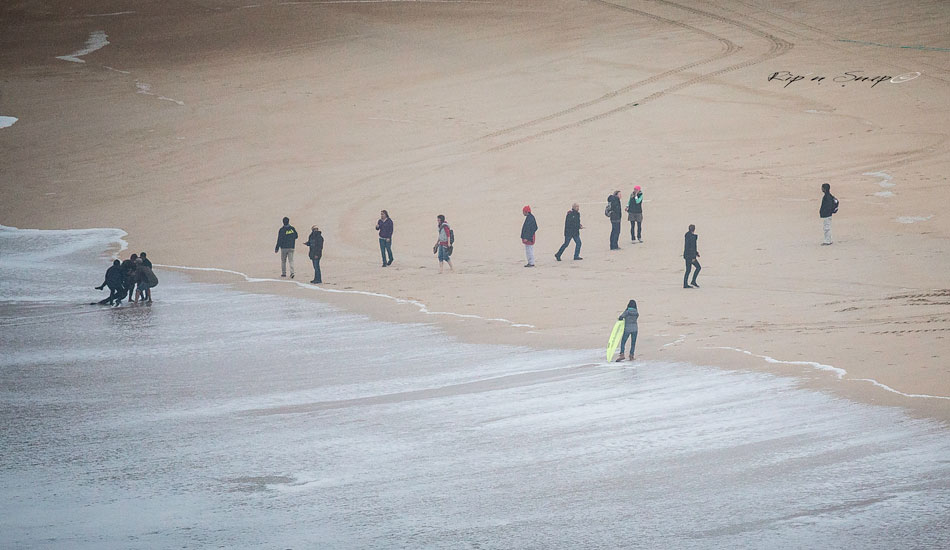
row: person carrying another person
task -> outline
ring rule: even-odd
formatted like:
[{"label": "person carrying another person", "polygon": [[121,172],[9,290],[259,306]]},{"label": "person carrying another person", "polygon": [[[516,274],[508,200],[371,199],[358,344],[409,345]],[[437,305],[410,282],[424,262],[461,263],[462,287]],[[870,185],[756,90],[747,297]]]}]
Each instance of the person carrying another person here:
[{"label": "person carrying another person", "polygon": [[[697,248],[697,243],[698,235],[695,234],[695,225],[690,224],[687,232],[684,237],[684,252],[683,256],[685,260],[685,272],[683,282],[683,287],[688,289],[693,287],[700,288],[696,281],[701,268],[701,266],[698,260],[699,254]],[[687,283],[692,267],[695,267],[691,283],[692,287]]]},{"label": "person carrying another person", "polygon": [[527,262],[524,267],[535,267],[534,245],[536,241],[536,233],[538,226],[529,206],[526,204],[523,208],[523,214],[525,218],[521,231],[521,240],[525,247]]},{"label": "person carrying another person", "polygon": [[135,275],[138,257],[134,252],[129,259],[122,261],[121,266],[124,278],[123,285],[127,295],[126,297],[127,301],[132,302],[135,295],[136,279]]},{"label": "person carrying another person", "polygon": [[104,282],[95,289],[101,290],[107,285],[110,290],[110,296],[98,302],[101,305],[119,305],[126,293],[124,282],[124,276],[120,261],[116,258],[106,272]]},{"label": "person carrying another person", "polygon": [[158,285],[158,279],[150,267],[143,262],[140,257],[137,263],[135,274],[135,278],[137,285],[136,297],[134,302],[141,300],[145,302],[152,303],[151,289]]},{"label": "person carrying another person", "polygon": [[618,318],[618,321],[624,321],[624,331],[620,346],[620,353],[617,362],[624,361],[624,354],[625,344],[628,338],[630,338],[631,344],[628,359],[634,360],[635,347],[638,333],[638,325],[637,323],[639,314],[635,300],[631,299],[628,303],[627,307]]},{"label": "person carrying another person", "polygon": [[451,271],[455,271],[450,259],[452,242],[452,230],[445,220],[445,216],[441,214],[437,216],[438,226],[438,237],[437,242],[433,248],[433,253],[438,253],[439,267],[439,274],[443,273],[443,262],[447,263]]},{"label": "person carrying another person", "polygon": [[324,241],[322,234],[317,225],[313,225],[311,233],[305,245],[309,247],[309,257],[312,262],[314,270],[314,277],[311,284],[322,284],[322,276],[320,266],[320,261],[322,256]]},{"label": "person carrying another person", "polygon": [[[380,249],[382,257],[382,268],[392,264],[393,260],[393,256],[391,246],[392,237],[394,228],[392,219],[389,216],[387,210],[381,210],[379,219],[376,225],[376,229],[378,232]],[[388,252],[388,261],[387,259]]]},{"label": "person carrying another person", "polygon": [[572,239],[575,243],[574,260],[583,260],[580,256],[581,240],[579,236],[579,231],[584,228],[580,221],[579,204],[575,202],[566,215],[564,229],[564,233],[565,239],[563,244],[555,255],[556,261],[561,261],[561,256],[569,244]]},{"label": "person carrying another person", "polygon": [[146,255],[146,252],[141,252],[139,255],[139,259],[141,259],[142,263],[151,269],[153,267],[152,264]]},{"label": "person carrying another person", "polygon": [[290,268],[290,278],[294,278],[295,274],[294,263],[294,258],[295,242],[298,236],[294,227],[289,224],[289,217],[283,217],[283,225],[278,231],[277,242],[275,246],[275,253],[281,252],[281,277],[286,277],[287,272],[286,265],[289,260]]},{"label": "person carrying another person", "polygon": [[628,221],[630,222],[631,242],[634,243],[638,242],[642,243],[641,233],[642,225],[642,208],[643,194],[640,186],[635,186],[633,191],[630,196],[626,210],[628,213]]}]

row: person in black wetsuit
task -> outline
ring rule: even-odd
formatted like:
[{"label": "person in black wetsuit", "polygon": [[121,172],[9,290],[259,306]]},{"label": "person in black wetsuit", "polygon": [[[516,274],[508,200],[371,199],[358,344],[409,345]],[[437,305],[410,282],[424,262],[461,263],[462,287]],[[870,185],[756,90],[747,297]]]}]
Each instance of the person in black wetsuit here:
[{"label": "person in black wetsuit", "polygon": [[120,261],[117,259],[113,261],[113,265],[108,268],[105,275],[104,282],[99,286],[94,288],[101,290],[107,285],[110,290],[110,296],[98,302],[101,305],[119,305],[122,299],[126,294],[126,290],[124,284],[124,275],[121,266]]}]

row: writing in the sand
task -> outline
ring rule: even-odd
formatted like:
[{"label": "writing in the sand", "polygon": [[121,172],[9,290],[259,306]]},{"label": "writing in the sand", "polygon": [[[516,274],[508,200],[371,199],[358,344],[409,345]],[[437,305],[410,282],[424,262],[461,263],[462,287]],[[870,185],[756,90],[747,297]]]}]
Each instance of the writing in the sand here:
[{"label": "writing in the sand", "polygon": [[828,77],[812,73],[798,74],[788,71],[775,71],[768,77],[768,81],[784,82],[784,89],[795,83],[804,82],[814,83],[819,85],[825,82],[838,83],[843,87],[849,84],[869,84],[871,89],[883,82],[898,84],[913,80],[922,75],[920,72],[905,73],[897,76],[887,75],[867,75],[864,71],[855,70],[844,72],[833,77]]}]

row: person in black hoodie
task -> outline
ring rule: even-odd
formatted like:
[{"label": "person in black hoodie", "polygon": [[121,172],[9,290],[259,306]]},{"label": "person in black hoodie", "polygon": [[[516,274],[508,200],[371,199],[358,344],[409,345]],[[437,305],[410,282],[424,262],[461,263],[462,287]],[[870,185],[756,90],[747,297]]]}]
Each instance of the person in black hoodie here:
[{"label": "person in black hoodie", "polygon": [[104,282],[99,286],[94,288],[101,290],[107,285],[110,290],[110,296],[97,303],[101,305],[119,305],[126,292],[124,284],[124,276],[120,262],[117,258],[106,272]]},{"label": "person in black hoodie", "polygon": [[[684,237],[684,252],[683,256],[685,260],[685,272],[683,282],[683,286],[688,289],[693,287],[700,288],[696,281],[701,268],[701,266],[697,259],[700,255],[697,248],[697,242],[698,236],[694,233],[696,225],[690,224],[687,232]],[[692,287],[687,283],[690,273],[692,267],[695,267],[691,283]]]},{"label": "person in black hoodie", "polygon": [[123,286],[127,293],[127,301],[132,302],[134,297],[136,282],[136,278],[135,274],[137,266],[138,255],[132,254],[129,259],[122,261],[121,266],[124,279]]},{"label": "person in black hoodie", "polygon": [[144,265],[151,269],[153,267],[151,262],[147,257],[146,252],[142,251],[139,255],[139,257]]},{"label": "person in black hoodie", "polygon": [[824,183],[821,187],[823,194],[820,210],[820,217],[823,223],[824,239],[822,246],[832,245],[831,219],[833,214],[837,212],[838,206],[838,201],[830,192],[830,184]]},{"label": "person in black hoodie", "polygon": [[608,197],[608,208],[609,216],[612,226],[610,237],[610,250],[619,250],[619,236],[621,231],[622,207],[620,197],[620,190],[617,190]]},{"label": "person in black hoodie", "polygon": [[283,225],[278,232],[277,242],[275,246],[275,253],[281,252],[281,268],[282,272],[281,277],[287,277],[286,265],[289,259],[290,269],[290,278],[294,278],[295,274],[294,263],[294,258],[295,242],[298,236],[294,227],[289,224],[289,217],[283,217]]},{"label": "person in black hoodie", "polygon": [[580,229],[584,229],[580,221],[579,204],[574,202],[572,209],[567,212],[565,220],[564,233],[565,239],[563,244],[555,255],[556,261],[561,261],[561,256],[568,246],[572,239],[575,243],[574,260],[583,260],[579,255],[581,247],[581,240],[579,234]]},{"label": "person in black hoodie", "polygon": [[314,272],[314,279],[310,282],[313,284],[322,284],[322,277],[320,267],[320,260],[322,255],[324,240],[322,234],[315,224],[305,245],[309,247],[309,257],[312,261]]}]

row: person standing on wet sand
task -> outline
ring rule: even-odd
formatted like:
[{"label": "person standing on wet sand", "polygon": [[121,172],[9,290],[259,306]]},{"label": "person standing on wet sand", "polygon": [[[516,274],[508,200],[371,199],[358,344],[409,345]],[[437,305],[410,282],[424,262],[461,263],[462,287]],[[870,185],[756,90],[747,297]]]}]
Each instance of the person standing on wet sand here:
[{"label": "person standing on wet sand", "polygon": [[830,184],[824,183],[821,187],[823,195],[819,213],[823,224],[824,239],[822,243],[823,246],[831,245],[833,243],[832,238],[831,222],[832,216],[838,209],[838,201],[830,192]]},{"label": "person standing on wet sand", "polygon": [[624,331],[620,346],[620,354],[616,362],[624,361],[624,354],[625,344],[628,338],[630,338],[631,344],[628,359],[634,361],[635,348],[638,331],[638,325],[637,323],[639,314],[638,311],[636,301],[631,299],[628,303],[627,307],[623,313],[618,317],[618,321],[624,321]]},{"label": "person standing on wet sand", "polygon": [[[688,289],[693,287],[700,288],[696,281],[701,268],[701,266],[697,259],[700,255],[697,248],[697,243],[698,235],[695,234],[695,225],[690,224],[687,232],[684,237],[684,252],[683,256],[685,260],[685,272],[683,282],[683,287]],[[687,283],[692,267],[695,267],[691,283],[692,287]]]},{"label": "person standing on wet sand", "polygon": [[142,251],[139,255],[139,257],[144,265],[151,269],[153,267],[151,262],[147,257],[146,252]]},{"label": "person standing on wet sand", "polygon": [[445,222],[445,216],[441,214],[437,216],[438,226],[438,240],[434,247],[433,252],[438,254],[439,266],[439,274],[443,273],[443,262],[447,263],[451,271],[455,271],[450,259],[450,250],[452,238],[451,227]]},{"label": "person standing on wet sand", "polygon": [[[378,231],[379,243],[382,259],[382,268],[392,264],[393,260],[393,256],[391,246],[392,237],[394,228],[392,219],[389,216],[387,210],[381,210],[379,219],[376,225],[376,230]],[[388,254],[388,262],[387,259],[387,252]]]},{"label": "person standing on wet sand", "polygon": [[289,224],[289,217],[283,217],[283,225],[278,232],[277,242],[275,246],[275,253],[281,252],[281,277],[286,277],[287,272],[286,265],[289,259],[290,269],[290,278],[294,278],[295,274],[294,263],[295,242],[298,236],[294,227]]},{"label": "person standing on wet sand", "polygon": [[535,218],[532,213],[529,205],[523,206],[523,214],[525,218],[521,231],[521,240],[525,247],[527,262],[524,267],[535,267],[534,245],[536,241],[536,232],[538,228]]},{"label": "person standing on wet sand", "polygon": [[565,219],[564,234],[565,238],[564,242],[555,256],[557,261],[561,261],[561,256],[569,244],[572,239],[575,243],[574,260],[583,260],[580,256],[581,240],[579,236],[579,231],[584,228],[580,221],[579,204],[574,202],[571,210],[568,211]]},{"label": "person standing on wet sand", "polygon": [[120,264],[123,272],[124,282],[123,284],[127,294],[126,298],[128,302],[132,302],[134,298],[135,294],[136,280],[135,273],[137,265],[138,256],[136,254],[132,254],[129,259],[125,260]]},{"label": "person standing on wet sand", "polygon": [[620,199],[620,190],[616,190],[607,198],[608,204],[607,213],[611,222],[610,245],[610,250],[620,250],[619,243],[620,227],[622,216],[622,207]]},{"label": "person standing on wet sand", "polygon": [[313,225],[311,233],[305,245],[309,247],[309,258],[311,259],[314,271],[314,277],[310,284],[322,284],[322,276],[320,266],[320,261],[322,256],[324,241],[322,234],[317,225]]},{"label": "person standing on wet sand", "polygon": [[643,194],[640,186],[635,186],[633,191],[630,196],[626,210],[628,213],[628,220],[630,224],[631,243],[639,242],[642,243],[641,233],[643,216],[642,215],[642,208]]}]

